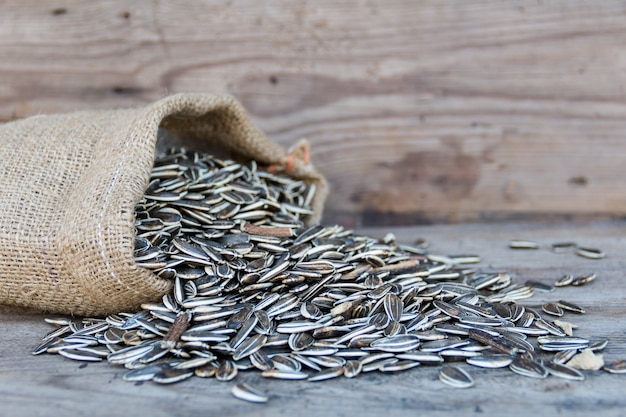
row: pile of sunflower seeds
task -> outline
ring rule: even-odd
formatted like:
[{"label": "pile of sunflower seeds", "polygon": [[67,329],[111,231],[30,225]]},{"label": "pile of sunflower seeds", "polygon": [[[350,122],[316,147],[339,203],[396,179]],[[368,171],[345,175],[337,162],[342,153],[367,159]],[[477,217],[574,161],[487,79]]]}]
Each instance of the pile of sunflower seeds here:
[{"label": "pile of sunflower seeds", "polygon": [[[555,287],[535,282],[515,284],[505,272],[482,272],[467,265],[481,261],[478,255],[441,256],[428,253],[425,240],[411,246],[397,243],[392,233],[380,239],[356,235],[340,226],[304,226],[316,188],[301,181],[259,170],[254,162],[247,165],[178,149],[157,157],[145,198],[136,206],[136,263],[173,282],[173,290],[158,303],[143,303],[141,311],[80,320],[58,318],[46,320],[56,326],[32,353],[56,353],[78,361],[103,361],[126,368],[123,380],[173,383],[195,376],[231,381],[242,371],[257,370],[266,378],[320,381],[342,376],[349,378],[368,372],[397,372],[423,365],[441,365],[440,381],[460,389],[473,386],[473,379],[458,361],[482,368],[505,368],[524,376],[543,379],[549,375],[575,380],[584,379],[582,372],[566,364],[581,354],[592,355],[606,346],[606,341],[595,341],[573,336],[574,324],[553,319],[567,313],[584,313],[584,308],[563,300],[533,309],[516,303],[533,296],[535,290],[552,291]],[[266,402],[268,395],[242,382],[231,389],[234,397],[253,402]],[[624,362],[605,366],[609,372],[625,372]],[[576,278],[561,279],[556,285],[568,285]],[[579,277],[578,286],[593,281]]]}]

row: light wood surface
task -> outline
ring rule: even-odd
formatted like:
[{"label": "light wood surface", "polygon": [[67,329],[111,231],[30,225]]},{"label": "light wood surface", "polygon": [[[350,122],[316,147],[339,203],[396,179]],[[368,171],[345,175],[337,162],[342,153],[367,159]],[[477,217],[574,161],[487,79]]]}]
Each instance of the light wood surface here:
[{"label": "light wood surface", "polygon": [[44,113],[129,106],[150,102],[170,93],[185,91],[230,93],[240,99],[257,124],[285,147],[306,136],[312,143],[314,162],[328,178],[332,187],[325,220],[351,226],[456,221],[616,218],[626,213],[626,194],[620,191],[626,172],[626,122],[625,79],[626,12],[622,1],[444,1],[383,0],[361,1],[218,1],[53,1],[11,0],[0,2],[0,121]]},{"label": "light wood surface", "polygon": [[[39,315],[20,314],[14,310],[0,312],[0,417],[65,415],[88,416],[130,415],[159,417],[202,415],[225,416],[390,416],[426,415],[449,416],[477,415],[526,416],[626,416],[625,375],[612,375],[601,371],[585,372],[586,381],[574,382],[552,377],[542,380],[522,377],[507,370],[484,370],[467,367],[477,382],[474,388],[464,390],[452,389],[437,380],[437,367],[422,366],[410,371],[391,375],[363,374],[354,379],[340,379],[317,383],[264,380],[255,372],[241,373],[236,379],[254,384],[269,394],[270,402],[262,405],[249,404],[231,397],[230,390],[233,384],[195,378],[172,386],[159,386],[151,383],[135,384],[122,381],[123,369],[100,363],[85,365],[52,355],[34,357],[29,353],[50,328]],[[389,229],[379,228],[362,231],[373,236],[381,236],[392,229],[400,241],[410,243],[417,237],[429,238],[433,253],[477,253],[483,256],[482,269],[511,271],[516,281],[534,279],[551,283],[565,273],[579,274],[594,271],[598,274],[597,280],[585,287],[569,287],[525,301],[526,306],[563,299],[580,304],[588,311],[585,315],[568,314],[565,319],[579,325],[576,334],[596,340],[609,339],[609,344],[604,353],[606,360],[626,359],[626,282],[624,278],[626,246],[626,225],[614,221],[588,224],[530,224],[431,226]],[[604,260],[591,260],[577,257],[572,254],[555,254],[547,250],[519,251],[508,249],[507,244],[511,238],[533,239],[545,246],[556,241],[573,240],[578,243],[603,249],[608,254]]]}]

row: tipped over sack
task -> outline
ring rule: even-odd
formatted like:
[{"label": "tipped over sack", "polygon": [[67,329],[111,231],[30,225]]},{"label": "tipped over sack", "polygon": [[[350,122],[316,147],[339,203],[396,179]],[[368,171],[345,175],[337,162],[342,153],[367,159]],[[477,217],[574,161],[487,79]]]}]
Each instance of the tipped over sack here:
[{"label": "tipped over sack", "polygon": [[[222,95],[177,94],[141,108],[103,111],[89,111],[57,115],[32,117],[0,126],[0,304],[31,307],[54,313],[85,315],[104,315],[115,312],[136,310],[142,302],[154,300],[168,292],[171,283],[136,265],[134,258],[134,210],[148,184],[156,150],[174,145],[249,161],[253,160],[308,182],[315,183],[317,191],[312,204],[315,213],[308,221],[315,224],[320,218],[326,193],[326,181],[298,150],[290,153],[268,138],[252,124],[241,105],[231,97]],[[168,139],[157,141],[158,135]]]}]

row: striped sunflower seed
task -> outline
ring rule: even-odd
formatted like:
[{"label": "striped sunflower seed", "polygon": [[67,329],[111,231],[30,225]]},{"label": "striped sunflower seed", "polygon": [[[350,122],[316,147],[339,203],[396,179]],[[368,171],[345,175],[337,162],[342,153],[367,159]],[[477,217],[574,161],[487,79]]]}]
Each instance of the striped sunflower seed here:
[{"label": "striped sunflower seed", "polygon": [[249,402],[258,403],[264,403],[268,401],[269,397],[259,390],[245,383],[239,383],[234,385],[231,391],[232,395],[236,398]]},{"label": "striped sunflower seed", "polygon": [[468,388],[474,385],[474,381],[468,373],[459,367],[455,366],[445,365],[439,373],[439,379],[444,383],[453,387],[458,388]]}]

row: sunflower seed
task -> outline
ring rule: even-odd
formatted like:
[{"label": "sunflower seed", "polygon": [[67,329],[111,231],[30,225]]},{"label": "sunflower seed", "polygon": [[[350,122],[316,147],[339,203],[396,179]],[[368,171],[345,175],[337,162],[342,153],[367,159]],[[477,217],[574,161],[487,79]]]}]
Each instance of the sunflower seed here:
[{"label": "sunflower seed", "polygon": [[244,340],[234,351],[232,356],[234,361],[238,361],[243,358],[249,356],[257,351],[263,347],[267,340],[267,336],[262,334],[258,334],[250,337]]},{"label": "sunflower seed", "polygon": [[554,303],[547,303],[542,305],[542,309],[545,313],[559,317],[563,315],[564,313],[563,309],[558,305]]},{"label": "sunflower seed", "polygon": [[366,373],[376,371],[380,371],[382,367],[391,365],[399,362],[399,359],[391,357],[393,358],[382,359],[375,361],[369,363],[362,366],[361,373]]},{"label": "sunflower seed", "polygon": [[565,364],[566,363],[574,357],[578,352],[578,350],[574,349],[568,349],[570,350],[565,350],[559,351],[555,354],[552,360],[553,362],[561,364]]},{"label": "sunflower seed", "polygon": [[130,346],[116,351],[108,355],[107,359],[109,363],[114,364],[122,364],[127,363],[140,358],[147,354],[157,347],[153,344],[143,344],[145,345]]},{"label": "sunflower seed", "polygon": [[220,364],[215,373],[215,378],[219,381],[229,381],[235,378],[238,374],[238,370],[233,361],[225,359]]},{"label": "sunflower seed", "polygon": [[605,365],[604,364],[603,370],[610,373],[617,374],[626,374],[626,360],[617,360]]},{"label": "sunflower seed", "polygon": [[384,363],[377,369],[381,372],[395,372],[404,371],[416,367],[420,365],[420,363],[415,361],[407,360],[400,361],[396,360],[396,361],[389,363]]},{"label": "sunflower seed", "polygon": [[596,279],[596,275],[595,273],[591,273],[589,274],[581,275],[581,276],[574,278],[570,285],[575,286],[582,286],[587,284],[595,280]]},{"label": "sunflower seed", "polygon": [[169,365],[163,364],[155,364],[128,371],[122,377],[123,381],[135,382],[144,381],[148,381],[152,380],[155,375],[164,371],[169,368]]},{"label": "sunflower seed", "polygon": [[439,373],[439,379],[446,384],[456,388],[468,388],[474,385],[474,381],[468,373],[459,367],[447,365],[443,367]]},{"label": "sunflower seed", "polygon": [[590,259],[600,259],[605,257],[606,255],[604,252],[599,249],[578,247],[575,251],[576,255]]},{"label": "sunflower seed", "polygon": [[504,338],[500,335],[496,336],[490,334],[484,330],[478,329],[470,329],[468,334],[470,338],[478,342],[491,347],[497,351],[508,355],[512,355],[518,352],[518,348],[514,346]]},{"label": "sunflower seed", "polygon": [[560,300],[555,304],[562,309],[573,312],[581,314],[585,314],[585,310],[581,307],[573,303],[562,300]]},{"label": "sunflower seed", "polygon": [[340,376],[344,374],[344,367],[340,366],[341,367],[328,368],[321,371],[308,377],[307,380],[311,382],[315,382],[322,381],[335,378]]},{"label": "sunflower seed", "polygon": [[499,368],[508,367],[512,363],[513,359],[510,355],[500,354],[492,354],[490,355],[481,355],[473,357],[467,358],[466,362],[471,365],[483,368]]},{"label": "sunflower seed", "polygon": [[516,249],[539,249],[539,246],[537,242],[526,240],[510,240],[509,243],[509,248]]},{"label": "sunflower seed", "polygon": [[517,356],[508,367],[514,372],[527,377],[538,378],[545,378],[548,376],[548,372],[546,368],[540,363],[534,360],[529,358],[525,358],[521,356]]},{"label": "sunflower seed", "polygon": [[552,285],[546,284],[542,282],[534,280],[529,280],[525,282],[525,285],[529,286],[536,290],[543,292],[552,292],[554,291],[554,287]]},{"label": "sunflower seed", "polygon": [[[588,349],[594,352],[603,350],[608,344],[608,340],[604,340],[600,341],[594,342],[589,345]],[[82,348],[85,349],[87,348]]]},{"label": "sunflower seed", "polygon": [[[535,321],[535,325],[538,329],[545,330],[544,335],[548,333],[555,336],[565,336],[566,332],[560,326],[556,324],[558,321],[557,319],[554,323],[554,325],[542,319],[540,319]],[[535,335],[542,335],[537,332]]]},{"label": "sunflower seed", "polygon": [[440,340],[428,341],[421,344],[420,351],[430,353],[435,352],[440,352],[444,350],[457,348],[468,344],[470,340],[463,340],[458,337],[452,337]]},{"label": "sunflower seed", "polygon": [[280,379],[291,380],[299,380],[306,379],[309,377],[307,373],[296,371],[277,370],[273,369],[274,370],[269,370],[261,372],[261,376],[268,378]]},{"label": "sunflower seed", "polygon": [[256,403],[264,403],[269,400],[268,396],[259,390],[245,383],[237,383],[231,390],[232,395],[236,398],[246,401]]},{"label": "sunflower seed", "polygon": [[185,369],[166,369],[156,373],[151,380],[160,384],[170,384],[179,382],[189,378],[194,375],[194,371]]},{"label": "sunflower seed", "polygon": [[389,352],[395,353],[396,352],[403,352],[413,350],[419,346],[420,342],[419,338],[415,335],[405,334],[407,335],[399,335],[386,337],[376,340],[369,345],[373,349]]},{"label": "sunflower seed", "polygon": [[103,360],[103,357],[99,354],[92,353],[81,349],[82,348],[70,349],[63,349],[58,352],[60,355],[73,360],[79,361],[94,362],[98,362]]},{"label": "sunflower seed", "polygon": [[547,370],[550,374],[561,378],[580,381],[584,380],[584,375],[578,370],[563,364],[561,364],[554,362],[547,362],[543,364]]},{"label": "sunflower seed", "polygon": [[403,309],[402,301],[399,299],[397,295],[393,294],[386,294],[384,298],[383,297],[384,303],[384,308],[387,314],[391,320],[398,321],[400,320],[402,315]]},{"label": "sunflower seed", "polygon": [[542,336],[537,338],[537,342],[541,344],[553,343],[560,344],[571,344],[575,345],[580,344],[589,344],[590,341],[588,339],[577,337],[570,337],[548,336]]},{"label": "sunflower seed", "polygon": [[564,253],[569,252],[576,248],[577,244],[574,242],[557,242],[552,244],[551,245],[551,250],[556,253]]},{"label": "sunflower seed", "polygon": [[573,275],[569,274],[567,274],[555,282],[554,286],[557,287],[563,287],[572,284],[572,283],[574,279]]},{"label": "sunflower seed", "polygon": [[196,369],[201,368],[214,361],[217,358],[211,354],[208,356],[198,357],[192,359],[182,360],[178,363],[171,366],[174,369]]},{"label": "sunflower seed", "polygon": [[343,368],[343,372],[345,377],[348,378],[352,378],[356,376],[361,372],[362,368],[362,364],[360,361],[356,360],[350,360],[348,361],[347,361]]}]

